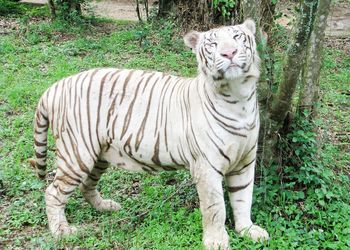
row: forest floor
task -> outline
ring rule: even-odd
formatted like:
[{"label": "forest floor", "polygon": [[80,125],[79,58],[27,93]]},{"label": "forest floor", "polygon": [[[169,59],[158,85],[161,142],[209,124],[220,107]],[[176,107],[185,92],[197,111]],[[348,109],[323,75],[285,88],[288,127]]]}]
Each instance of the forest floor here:
[{"label": "forest floor", "polygon": [[[74,192],[66,208],[68,221],[79,228],[79,234],[59,240],[53,238],[48,231],[44,197],[45,188],[51,182],[38,180],[28,162],[28,158],[33,157],[32,127],[35,108],[42,93],[57,80],[90,68],[105,67],[131,68],[156,70],[187,77],[194,76],[197,70],[195,58],[184,45],[177,29],[171,22],[149,23],[140,24],[136,22],[94,20],[93,24],[73,26],[49,21],[47,9],[10,17],[0,17],[0,215],[0,249],[192,249],[201,249],[201,218],[198,197],[188,171],[166,172],[155,175],[129,173],[112,167],[99,183],[99,189],[104,196],[120,202],[123,208],[117,212],[99,213],[86,203],[79,191]],[[235,233],[231,211],[228,204],[226,226],[230,237],[231,249],[350,249],[350,115],[350,83],[350,57],[348,39],[328,39],[324,53],[323,68],[321,74],[321,99],[318,122],[321,143],[316,157],[297,164],[275,165],[268,167],[258,166],[256,177],[252,212],[254,221],[268,230],[272,240],[262,243],[255,243],[245,238],[241,238]],[[310,131],[298,130],[292,139],[301,142],[296,150],[315,150],[306,146],[315,137]],[[55,171],[53,139],[49,136],[48,173]],[[281,52],[288,46],[288,31],[280,35]],[[282,56],[276,52],[276,76],[280,73]]]}]

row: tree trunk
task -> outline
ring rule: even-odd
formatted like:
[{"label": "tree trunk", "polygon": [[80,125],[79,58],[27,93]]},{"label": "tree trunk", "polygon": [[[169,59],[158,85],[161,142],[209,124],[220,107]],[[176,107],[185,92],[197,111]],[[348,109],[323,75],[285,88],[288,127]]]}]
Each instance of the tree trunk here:
[{"label": "tree trunk", "polygon": [[241,3],[242,17],[240,21],[243,22],[244,20],[245,19],[250,18],[254,20],[256,22],[257,26],[260,24],[260,15],[259,11],[260,7],[260,0],[241,0]]},{"label": "tree trunk", "polygon": [[78,0],[68,0],[69,10],[70,13],[73,13],[75,11],[77,15],[81,16],[80,15],[82,14],[81,5]]},{"label": "tree trunk", "polygon": [[144,3],[146,15],[146,19],[148,20],[149,18],[149,7],[148,0],[144,0]]},{"label": "tree trunk", "polygon": [[316,105],[319,100],[319,93],[320,89],[319,82],[320,72],[322,65],[322,57],[323,45],[325,37],[325,29],[327,25],[327,18],[329,13],[331,0],[320,0],[318,10],[316,14],[315,22],[313,32],[312,32],[308,49],[307,60],[304,66],[302,74],[302,86],[300,92],[299,103],[298,108],[301,115],[306,111],[310,114],[308,119],[313,119],[317,114],[317,110]]},{"label": "tree trunk", "polygon": [[302,3],[300,17],[298,23],[294,41],[287,51],[287,59],[285,62],[283,69],[282,81],[278,89],[277,94],[274,98],[270,112],[272,119],[277,122],[277,130],[282,126],[287,115],[291,107],[292,99],[298,80],[305,56],[309,39],[312,31],[318,0],[306,0]]},{"label": "tree trunk", "polygon": [[158,7],[159,5],[158,13],[158,17],[163,17],[167,16],[170,12],[173,6],[174,2],[174,0],[159,0],[159,2]]},{"label": "tree trunk", "polygon": [[268,53],[266,45],[266,37],[261,33],[261,29],[260,25],[263,18],[261,15],[264,8],[263,4],[267,3],[266,0],[265,3],[258,0],[251,1],[249,0],[242,0],[240,3],[241,14],[240,17],[240,22],[248,18],[253,19],[256,23],[256,42],[258,46],[259,54],[261,58],[261,68],[262,70],[258,90],[258,95],[260,107],[260,126],[258,154],[258,161],[260,165],[265,166],[269,166],[274,159],[274,147],[276,138],[272,136],[272,129],[274,122],[270,119],[268,111],[270,101],[272,93],[272,87],[267,80],[267,68],[270,64],[269,60],[271,57]]},{"label": "tree trunk", "polygon": [[[178,20],[181,25],[185,30],[189,28],[193,29],[206,30],[211,28],[216,25],[221,24],[233,25],[236,20],[237,13],[241,8],[241,1],[239,0],[231,2],[216,2],[212,0],[195,0],[191,1],[185,0],[160,0],[159,3],[158,17],[165,17],[174,12]],[[258,0],[254,0],[252,4],[247,0],[246,1],[247,6],[252,5],[259,2]],[[255,20],[255,14],[249,15]],[[251,12],[250,8],[247,8],[247,11]],[[257,11],[256,7],[253,11]],[[222,16],[224,12],[226,16]]]},{"label": "tree trunk", "polygon": [[267,33],[268,36],[271,36],[271,31],[273,27],[274,23],[274,18],[276,5],[277,1],[274,4],[274,1],[268,0],[261,0],[261,17],[260,24],[263,31]]},{"label": "tree trunk", "polygon": [[140,11],[139,0],[136,0],[136,11],[138,18],[138,19],[141,23],[143,21],[141,15]]},{"label": "tree trunk", "polygon": [[[276,4],[274,1],[268,0],[262,0],[260,10],[261,8],[261,13],[260,26],[263,32],[262,37],[263,42],[266,43],[264,47],[263,51],[261,51],[263,60],[262,63],[262,73],[261,78],[266,84],[267,89],[269,93],[271,93],[272,87],[275,81],[274,72],[274,67],[275,59],[274,55],[275,47],[272,31],[274,24],[274,19]],[[272,97],[269,95],[263,95],[267,98]]]},{"label": "tree trunk", "polygon": [[[263,60],[263,67],[271,67],[269,70],[263,71],[262,78],[266,76],[266,80],[260,84],[259,98],[261,109],[261,126],[259,142],[260,153],[259,158],[261,164],[267,166],[272,162],[276,162],[280,159],[276,158],[278,141],[283,137],[284,131],[280,130],[290,123],[291,117],[287,115],[292,103],[292,96],[295,90],[296,86],[305,57],[305,53],[311,32],[315,16],[315,12],[317,8],[317,0],[305,0],[302,4],[299,20],[295,27],[296,31],[294,41],[289,48],[287,52],[287,59],[284,64],[283,69],[282,81],[279,86],[276,96],[272,96],[272,88],[274,83],[273,74],[270,75],[273,70],[273,52],[269,53],[265,49],[265,52],[268,58]],[[266,12],[264,15],[264,10],[274,11],[274,6],[265,6],[269,3],[265,1],[262,4],[263,17],[262,18],[263,25],[267,32],[271,33],[273,23],[273,19],[274,12],[270,13],[270,17],[266,17]],[[271,26],[267,24],[267,20],[271,21]],[[274,44],[269,43],[271,47]],[[268,60],[272,60],[270,63]]]},{"label": "tree trunk", "polygon": [[198,12],[194,12],[196,13],[196,20],[197,20],[204,25],[209,26],[210,19],[209,16],[209,10],[207,0],[199,0],[198,2],[197,9],[198,7]]},{"label": "tree trunk", "polygon": [[48,4],[50,13],[51,19],[55,19],[56,17],[56,10],[55,5],[53,0],[48,0]]}]

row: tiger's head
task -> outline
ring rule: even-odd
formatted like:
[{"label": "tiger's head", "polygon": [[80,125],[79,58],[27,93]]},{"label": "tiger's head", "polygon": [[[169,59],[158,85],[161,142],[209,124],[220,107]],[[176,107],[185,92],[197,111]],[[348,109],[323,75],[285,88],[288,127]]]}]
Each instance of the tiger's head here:
[{"label": "tiger's head", "polygon": [[191,48],[196,55],[198,63],[199,72],[201,72],[207,77],[211,78],[215,81],[230,81],[240,79],[248,75],[253,75],[258,77],[259,73],[258,67],[259,61],[259,57],[256,49],[255,36],[256,29],[254,21],[247,19],[243,24],[232,26],[226,26],[214,29],[204,32],[191,31],[184,36],[184,40],[186,45]]}]

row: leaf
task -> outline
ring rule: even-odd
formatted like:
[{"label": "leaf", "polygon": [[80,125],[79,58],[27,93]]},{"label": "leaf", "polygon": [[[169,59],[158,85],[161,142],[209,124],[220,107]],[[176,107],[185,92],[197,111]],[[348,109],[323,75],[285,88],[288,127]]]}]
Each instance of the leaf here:
[{"label": "leaf", "polygon": [[324,201],[325,200],[319,200],[318,203],[323,207],[326,205]]}]

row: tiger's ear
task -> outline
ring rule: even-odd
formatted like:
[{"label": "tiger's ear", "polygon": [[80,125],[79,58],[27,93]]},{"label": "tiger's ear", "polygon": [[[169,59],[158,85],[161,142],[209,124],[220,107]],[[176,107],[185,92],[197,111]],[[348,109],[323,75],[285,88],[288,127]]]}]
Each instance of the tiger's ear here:
[{"label": "tiger's ear", "polygon": [[190,31],[185,35],[183,39],[184,39],[185,45],[192,49],[192,51],[195,51],[197,45],[199,41],[200,36],[200,32],[194,31]]},{"label": "tiger's ear", "polygon": [[248,19],[244,21],[243,24],[247,29],[251,31],[254,36],[256,32],[256,26],[255,22],[251,19]]}]

